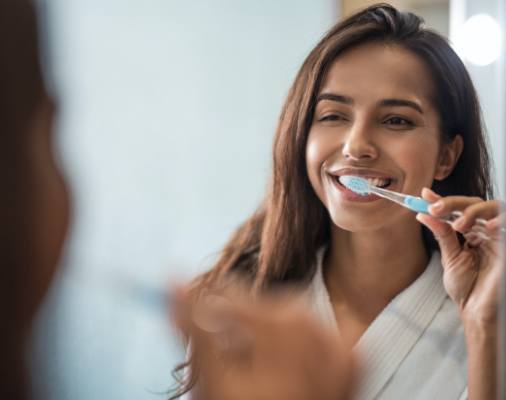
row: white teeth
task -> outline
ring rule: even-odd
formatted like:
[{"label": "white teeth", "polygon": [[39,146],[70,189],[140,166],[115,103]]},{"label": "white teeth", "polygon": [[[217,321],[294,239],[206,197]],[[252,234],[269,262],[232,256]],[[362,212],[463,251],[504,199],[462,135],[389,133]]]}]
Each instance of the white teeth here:
[{"label": "white teeth", "polygon": [[388,181],[387,179],[377,178],[366,178],[369,183],[374,186],[385,186]]},{"label": "white teeth", "polygon": [[[382,187],[388,185],[386,184],[390,182],[390,179],[382,178],[368,178],[364,177],[369,183],[372,186]],[[340,177],[338,177],[339,182],[340,181]]]}]

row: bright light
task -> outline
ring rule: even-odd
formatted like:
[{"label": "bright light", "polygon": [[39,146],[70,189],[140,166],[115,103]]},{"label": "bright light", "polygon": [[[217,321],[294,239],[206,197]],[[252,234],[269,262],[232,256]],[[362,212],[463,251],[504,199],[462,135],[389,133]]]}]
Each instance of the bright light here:
[{"label": "bright light", "polygon": [[501,52],[502,44],[502,35],[501,28],[496,20],[491,16],[484,14],[478,14],[471,17],[464,23],[462,27],[457,33],[455,44],[456,50],[461,57],[476,65],[483,66],[488,65],[497,60]]}]

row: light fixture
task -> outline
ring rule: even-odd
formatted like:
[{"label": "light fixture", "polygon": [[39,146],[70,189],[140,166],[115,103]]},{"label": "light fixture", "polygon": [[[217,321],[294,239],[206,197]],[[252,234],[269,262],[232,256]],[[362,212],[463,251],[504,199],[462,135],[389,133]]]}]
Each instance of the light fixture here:
[{"label": "light fixture", "polygon": [[497,60],[500,55],[502,48],[502,31],[500,26],[494,18],[486,14],[476,14],[468,19],[457,32],[455,43],[456,51],[461,57],[475,65],[484,66],[488,65]]}]

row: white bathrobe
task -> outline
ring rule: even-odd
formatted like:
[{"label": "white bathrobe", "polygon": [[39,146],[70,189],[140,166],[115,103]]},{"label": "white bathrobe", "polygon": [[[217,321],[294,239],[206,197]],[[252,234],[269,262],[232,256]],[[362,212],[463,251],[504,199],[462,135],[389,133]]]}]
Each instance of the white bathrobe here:
[{"label": "white bathrobe", "polygon": [[[355,399],[362,400],[376,399],[389,400],[462,400],[467,399],[467,360],[464,334],[457,307],[447,295],[442,283],[442,269],[439,252],[434,252],[428,266],[419,278],[392,300],[367,329],[355,347],[361,371]],[[308,298],[310,308],[325,325],[339,333],[332,306],[323,279],[322,269],[323,249],[317,256],[317,271],[306,293]]]}]

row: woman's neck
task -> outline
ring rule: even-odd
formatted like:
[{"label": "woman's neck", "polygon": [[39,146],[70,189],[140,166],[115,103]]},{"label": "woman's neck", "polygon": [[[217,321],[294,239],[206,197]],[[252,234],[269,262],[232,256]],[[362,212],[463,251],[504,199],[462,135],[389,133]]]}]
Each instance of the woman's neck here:
[{"label": "woman's neck", "polygon": [[428,256],[422,238],[420,225],[414,220],[407,220],[402,223],[397,222],[395,226],[375,231],[351,232],[343,230],[334,226],[331,235],[330,247],[324,261],[324,279],[338,319],[340,312],[349,317],[358,319],[366,323],[370,323],[392,299],[413,282],[424,271],[428,261]]}]

